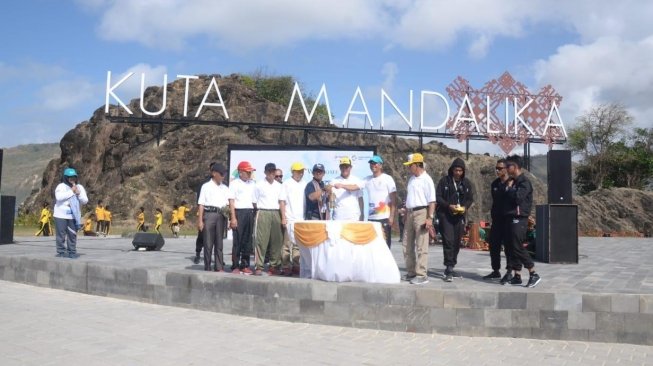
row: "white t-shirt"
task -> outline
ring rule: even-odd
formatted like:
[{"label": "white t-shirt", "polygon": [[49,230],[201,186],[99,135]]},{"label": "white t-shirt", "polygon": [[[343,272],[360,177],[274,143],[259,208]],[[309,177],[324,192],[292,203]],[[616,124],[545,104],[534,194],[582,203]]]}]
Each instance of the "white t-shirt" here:
[{"label": "white t-shirt", "polygon": [[231,182],[230,181],[229,189],[231,193],[232,199],[234,199],[234,207],[237,209],[253,209],[253,202],[255,202],[254,195],[255,186],[256,184],[254,180],[243,181],[242,179],[238,178]]},{"label": "white t-shirt", "polygon": [[365,188],[368,192],[369,200],[368,215],[368,219],[379,220],[389,218],[391,213],[389,204],[391,203],[390,194],[396,192],[396,185],[394,179],[387,174],[383,173],[376,177],[372,175],[365,178]]},{"label": "white t-shirt", "polygon": [[436,201],[435,187],[432,178],[424,171],[420,176],[411,176],[408,182],[407,189],[406,208],[410,209],[415,207],[426,206],[430,203]]},{"label": "white t-shirt", "polygon": [[[57,218],[68,219],[73,219],[72,213],[69,200],[74,194],[71,187],[63,183],[59,183],[55,189],[55,197],[56,201],[53,210],[53,217]],[[76,185],[79,189],[80,193],[78,197],[79,202],[83,205],[87,203],[88,199],[87,194],[83,186],[79,184]]]},{"label": "white t-shirt", "polygon": [[223,184],[217,185],[212,179],[207,182],[203,184],[201,188],[200,193],[198,200],[198,205],[209,206],[220,208],[228,205],[228,200],[233,198],[231,192],[227,186]]},{"label": "white t-shirt", "polygon": [[265,179],[255,184],[256,186],[254,193],[255,202],[258,209],[264,209],[268,210],[273,209],[279,209],[279,202],[281,195],[281,184],[274,179],[271,184]]},{"label": "white t-shirt", "polygon": [[340,189],[333,188],[332,191],[335,197],[334,220],[348,220],[359,221],[361,215],[359,203],[359,197],[362,197],[362,188],[364,188],[364,182],[356,177],[350,175],[349,177],[345,179],[341,175],[331,181],[330,185],[334,185],[337,183],[348,185],[357,185],[360,189],[356,191],[349,191],[343,188],[338,188]]},{"label": "white t-shirt", "polygon": [[306,182],[301,180],[298,183],[295,179],[291,178],[286,180],[282,183],[281,200],[286,202],[286,208],[285,215],[288,222],[292,222],[302,220],[304,220],[305,200],[304,190],[306,186]]}]

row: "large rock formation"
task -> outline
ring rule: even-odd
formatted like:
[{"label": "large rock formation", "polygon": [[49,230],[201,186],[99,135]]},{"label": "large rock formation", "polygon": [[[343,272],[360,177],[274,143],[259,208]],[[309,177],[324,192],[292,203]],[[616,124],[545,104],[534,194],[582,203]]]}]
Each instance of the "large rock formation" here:
[{"label": "large rock formation", "polygon": [[[229,144],[299,145],[306,141],[308,146],[377,146],[377,151],[386,159],[385,170],[396,179],[400,196],[404,197],[407,172],[402,164],[408,154],[419,150],[419,143],[415,139],[346,133],[334,127],[334,132],[309,132],[305,135],[299,130],[254,129],[247,126],[226,127],[188,124],[164,125],[159,143],[159,126],[151,124],[126,124],[109,122],[102,107],[96,110],[90,120],[81,123],[64,135],[61,141],[61,158],[51,160],[44,173],[41,190],[26,200],[24,208],[31,210],[40,206],[41,202],[52,199],[52,193],[65,167],[74,166],[79,172],[81,181],[87,189],[91,203],[89,211],[100,198],[110,206],[116,222],[132,223],[137,208],[143,205],[148,213],[159,207],[169,213],[173,205],[183,200],[195,202],[195,190],[205,179],[208,163],[212,161],[227,162],[227,148]],[[262,98],[237,75],[226,77],[215,76],[232,121],[283,123],[286,106]],[[471,155],[467,162],[467,175],[474,183],[477,191],[476,203],[470,212],[471,220],[488,219],[491,200],[488,187],[495,177],[494,166],[496,158],[482,155]],[[463,153],[450,149],[438,142],[431,142],[423,145],[428,171],[436,182],[445,173],[454,157],[464,157]],[[168,104],[162,118],[183,119],[185,81],[179,80],[168,84]],[[208,87],[212,76],[203,76],[197,80],[193,80],[189,92],[188,116],[194,116]],[[144,103],[146,110],[153,111],[160,110],[163,88],[151,87],[145,91]],[[198,120],[225,120],[220,107],[204,107]],[[534,183],[536,204],[544,203],[546,188],[540,180],[527,173]],[[299,107],[290,116],[289,124],[304,124],[305,118]],[[134,99],[129,105],[135,116],[141,117],[139,100]],[[116,106],[112,106],[112,116],[128,116]]]}]

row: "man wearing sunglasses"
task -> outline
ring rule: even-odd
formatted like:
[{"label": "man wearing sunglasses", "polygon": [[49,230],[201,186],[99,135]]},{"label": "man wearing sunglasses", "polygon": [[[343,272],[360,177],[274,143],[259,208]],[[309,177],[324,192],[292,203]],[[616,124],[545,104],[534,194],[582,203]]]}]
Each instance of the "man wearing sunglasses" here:
[{"label": "man wearing sunglasses", "polygon": [[[501,256],[501,247],[506,244],[504,238],[505,224],[506,220],[504,219],[505,211],[505,202],[506,184],[509,178],[507,172],[505,159],[499,159],[496,163],[495,169],[497,177],[491,184],[491,195],[492,199],[491,214],[492,223],[489,241],[492,272],[482,278],[485,280],[497,280],[501,278],[500,268]],[[510,272],[510,267],[507,263],[506,269]]]},{"label": "man wearing sunglasses", "polygon": [[507,262],[514,272],[513,275],[509,270],[501,280],[501,284],[522,285],[522,281],[520,273],[522,266],[528,269],[530,276],[526,286],[529,287],[535,287],[541,280],[540,276],[535,272],[534,264],[523,244],[527,239],[528,217],[531,211],[533,200],[533,190],[531,182],[526,177],[521,170],[523,163],[523,159],[517,155],[513,155],[506,158],[506,167],[510,178],[507,182],[505,191],[506,213],[505,217],[506,221],[506,252]]}]

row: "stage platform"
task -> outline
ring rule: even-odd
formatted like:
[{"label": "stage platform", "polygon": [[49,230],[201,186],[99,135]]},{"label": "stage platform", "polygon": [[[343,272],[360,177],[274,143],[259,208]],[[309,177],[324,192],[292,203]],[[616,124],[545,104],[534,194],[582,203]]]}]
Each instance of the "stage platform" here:
[{"label": "stage platform", "polygon": [[[489,252],[461,250],[457,269],[465,278],[447,284],[438,276],[442,271],[442,247],[432,246],[429,253],[430,283],[419,286],[407,284],[387,285],[356,283],[334,283],[286,277],[257,277],[225,273],[203,272],[203,264],[193,265],[195,237],[167,239],[161,252],[134,252],[131,239],[118,237],[96,238],[81,237],[78,244],[79,259],[55,258],[54,237],[16,237],[16,244],[0,245],[0,279],[96,295],[277,320],[401,331],[476,336],[512,337],[627,343],[653,345],[653,238],[580,238],[580,264],[554,264],[536,263],[536,268],[544,280],[535,288],[502,286],[495,282],[482,281],[481,277],[489,272]],[[400,243],[394,240],[392,250],[403,276],[405,272]],[[231,242],[225,241],[225,261],[230,265]]]}]

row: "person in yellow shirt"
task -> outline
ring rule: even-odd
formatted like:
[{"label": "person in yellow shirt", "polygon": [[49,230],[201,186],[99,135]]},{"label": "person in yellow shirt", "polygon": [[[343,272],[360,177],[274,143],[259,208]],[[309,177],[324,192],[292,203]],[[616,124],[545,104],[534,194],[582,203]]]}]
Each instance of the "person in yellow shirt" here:
[{"label": "person in yellow shirt", "polygon": [[184,200],[182,200],[180,205],[178,208],[178,221],[180,228],[180,229],[184,226],[186,217],[187,212],[188,214],[189,209],[186,205],[188,203]]},{"label": "person in yellow shirt", "polygon": [[137,216],[137,220],[138,224],[137,229],[138,232],[145,232],[146,230],[145,226],[145,222],[144,207],[140,207],[140,211]]},{"label": "person in yellow shirt", "polygon": [[104,230],[103,232],[105,236],[110,234],[109,233],[110,229],[112,220],[112,214],[110,210],[108,205],[107,204],[104,208]]},{"label": "person in yellow shirt", "polygon": [[163,219],[162,210],[159,208],[156,209],[155,218],[156,222],[155,229],[156,232],[161,235],[160,228],[163,223]]},{"label": "person in yellow shirt", "polygon": [[97,233],[92,230],[93,226],[93,221],[95,220],[96,216],[95,214],[91,214],[85,221],[85,223],[83,227],[83,232],[84,236],[97,236]]},{"label": "person in yellow shirt", "polygon": [[41,235],[46,236],[50,236],[51,232],[50,226],[50,222],[52,215],[49,209],[49,203],[44,201],[43,206],[40,214],[39,225],[39,231],[34,235],[39,236]]},{"label": "person in yellow shirt", "polygon": [[178,211],[178,206],[174,204],[171,219],[170,226],[173,236],[174,237],[178,237],[179,230]]},{"label": "person in yellow shirt", "polygon": [[95,209],[95,217],[97,221],[96,228],[95,232],[103,232],[104,228],[104,219],[105,221],[104,208],[103,201],[99,200],[97,205]]}]

